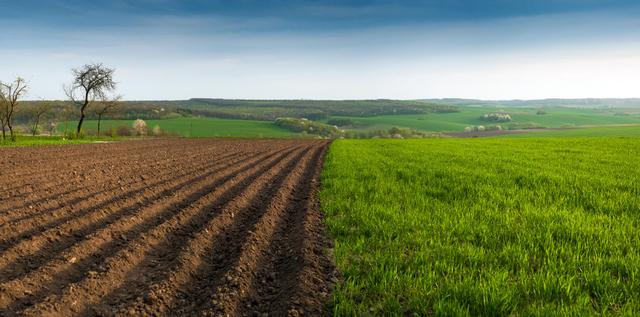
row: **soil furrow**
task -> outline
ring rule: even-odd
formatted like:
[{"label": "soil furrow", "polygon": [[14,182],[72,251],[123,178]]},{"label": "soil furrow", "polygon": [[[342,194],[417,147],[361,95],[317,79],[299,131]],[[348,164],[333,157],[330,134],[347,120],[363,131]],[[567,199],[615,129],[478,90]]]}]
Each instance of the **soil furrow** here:
[{"label": "soil furrow", "polygon": [[[183,294],[196,294],[203,293],[207,295],[195,302],[195,306],[186,310],[182,309],[190,299],[183,297],[178,300],[176,315],[183,314],[187,311],[196,311],[200,315],[214,316],[225,315],[239,316],[254,312],[252,307],[237,308],[238,300],[248,292],[247,286],[253,278],[256,261],[265,244],[269,241],[279,218],[283,212],[295,197],[292,196],[298,184],[302,183],[302,179],[305,170],[308,166],[311,156],[322,148],[317,146],[314,151],[305,156],[289,173],[283,175],[277,184],[266,194],[271,198],[257,211],[246,215],[242,221],[238,220],[225,234],[224,239],[217,240],[211,254],[225,254],[224,261],[217,263],[217,267],[202,267],[191,283],[192,288]],[[226,241],[235,241],[227,245]]]},{"label": "soil furrow", "polygon": [[[0,243],[0,252],[15,246],[21,242],[33,244],[33,241],[23,241],[26,239],[32,239],[35,235],[50,229],[55,229],[59,232],[64,232],[67,224],[79,218],[85,221],[89,220],[94,215],[105,217],[113,213],[114,208],[121,210],[131,209],[138,205],[142,204],[154,197],[158,191],[162,192],[168,190],[163,187],[190,173],[189,171],[181,174],[175,175],[170,174],[168,178],[151,183],[144,180],[142,184],[133,188],[121,188],[122,194],[107,196],[93,196],[87,199],[81,201],[76,204],[64,205],[51,214],[43,214],[38,217],[25,220],[24,222],[11,224],[11,226],[0,228],[0,236],[3,240]],[[219,164],[221,162],[214,162],[199,168],[195,173],[200,173],[207,172],[207,169]],[[16,228],[30,228],[22,231]],[[69,229],[67,233],[77,234]],[[145,200],[140,197],[147,197]]]},{"label": "soil furrow", "polygon": [[[73,177],[60,177],[60,170],[55,176],[53,180],[48,179],[38,182],[29,179],[29,185],[38,185],[38,191],[29,194],[31,196],[40,195],[33,199],[25,201],[19,200],[25,204],[36,204],[41,200],[57,196],[64,193],[73,191],[78,188],[77,185],[83,185],[87,183],[92,186],[96,186],[105,183],[112,182],[115,180],[110,177],[99,179],[101,175],[120,175],[134,170],[138,173],[145,171],[152,171],[154,167],[170,166],[170,164],[183,163],[172,154],[179,153],[175,148],[170,151],[156,152],[152,152],[142,158],[139,165],[127,164],[116,164],[117,162],[105,164],[93,164],[89,166],[84,166],[78,170],[81,174],[89,173],[88,177],[97,178],[98,181],[93,181],[87,182],[84,178],[79,176]],[[213,152],[225,152],[223,147],[216,147],[214,148],[207,148],[197,151],[191,151],[190,156],[195,158]],[[119,159],[124,162],[128,162],[129,158],[124,156]],[[0,209],[0,214],[6,213],[10,208]],[[68,184],[73,184],[77,187],[69,188]],[[44,190],[49,196],[41,195]],[[68,166],[64,169],[71,171]],[[66,192],[60,192],[63,188]],[[17,206],[10,206],[15,208]]]},{"label": "soil furrow", "polygon": [[[4,191],[12,191],[17,194],[19,190],[41,179],[45,179],[54,175],[59,175],[60,169],[71,171],[87,167],[87,163],[77,158],[86,156],[87,152],[92,154],[90,150],[83,152],[76,153],[64,158],[54,158],[53,160],[49,157],[41,162],[37,163],[31,162],[23,157],[20,158],[20,164],[29,164],[30,167],[35,167],[32,172],[26,172],[9,167],[7,170],[19,177],[20,181],[12,184],[13,187],[6,187],[7,183],[0,183],[0,187],[5,187]],[[101,159],[90,163],[93,164],[102,165],[109,162],[117,162],[123,159],[127,160],[132,156],[142,156],[141,152],[131,153],[124,149],[121,150],[114,149],[101,151]],[[162,147],[162,145],[154,145],[147,148],[141,148],[141,150],[151,152]],[[14,162],[12,158],[4,158],[10,162]]]},{"label": "soil furrow", "polygon": [[126,316],[261,315],[328,315],[325,306],[336,275],[328,251],[331,246],[324,234],[317,198],[318,176],[328,141],[303,140],[167,139],[70,146],[10,149],[0,151],[0,170],[6,171],[0,185],[0,316]]},{"label": "soil furrow", "polygon": [[[151,189],[146,191],[143,199],[133,196],[121,200],[115,199],[118,205],[108,208],[109,212],[105,212],[102,204],[95,205],[92,209],[81,213],[82,217],[73,222],[68,222],[63,225],[53,227],[24,240],[5,252],[0,260],[0,282],[6,281],[37,267],[40,262],[75,243],[88,235],[125,217],[137,216],[139,209],[150,204],[156,204],[158,200],[170,194],[175,197],[188,188],[206,181],[214,175],[231,165],[241,163],[247,159],[240,157],[236,161],[216,162],[211,164],[195,174],[185,173],[180,176],[176,176]],[[19,259],[29,264],[20,266]],[[192,177],[180,182],[180,177]],[[15,271],[15,268],[20,268],[25,271]],[[95,217],[90,217],[91,212],[95,213]]]},{"label": "soil furrow", "polygon": [[[213,201],[230,199],[243,190],[245,186],[288,156],[290,151],[265,160],[256,166],[242,171],[207,195],[204,199],[199,199],[195,207],[193,200],[188,204],[189,208],[183,206],[182,210],[161,224],[153,228],[135,241],[130,241],[126,249],[121,250],[114,255],[107,258],[103,265],[108,269],[101,273],[95,274],[93,278],[85,278],[78,282],[70,285],[59,295],[51,295],[43,301],[25,312],[30,315],[55,314],[73,314],[85,310],[87,305],[97,303],[99,299],[122,286],[136,285],[137,279],[145,279],[139,266],[149,254],[155,250],[157,258],[164,258],[173,247],[174,243],[181,243],[188,238],[192,231],[194,226],[198,226],[202,220],[215,214],[215,210],[211,210],[205,207]],[[77,298],[83,298],[82,304],[78,302]]]},{"label": "soil furrow", "polygon": [[216,257],[205,257],[209,254],[217,253],[213,246],[213,241],[218,241],[232,229],[236,223],[244,221],[251,214],[259,214],[261,205],[272,199],[270,194],[280,186],[285,175],[291,171],[308,152],[309,147],[295,156],[269,171],[258,180],[252,183],[244,190],[244,194],[227,203],[226,205],[217,207],[220,211],[217,217],[211,219],[198,231],[194,233],[192,238],[188,242],[173,259],[172,263],[166,266],[161,274],[154,274],[155,281],[146,286],[147,292],[131,306],[122,309],[119,313],[126,315],[134,314],[147,315],[167,314],[172,315],[182,315],[175,312],[183,303],[177,303],[176,297],[185,294],[199,294],[198,299],[190,295],[190,303],[186,306],[191,306],[200,300],[210,298],[212,289],[194,290],[185,287],[195,279],[209,278],[200,274],[205,268],[210,268],[218,264],[213,261]]},{"label": "soil furrow", "polygon": [[[71,283],[81,280],[92,269],[103,271],[101,260],[115,253],[119,250],[130,247],[129,242],[178,213],[184,208],[208,193],[214,188],[234,177],[236,172],[258,165],[261,159],[276,154],[273,152],[264,156],[258,157],[237,166],[204,183],[204,187],[196,187],[187,192],[169,196],[155,204],[141,210],[135,218],[123,219],[120,223],[116,223],[94,234],[86,240],[82,241],[56,259],[21,279],[2,284],[3,289],[21,290],[11,294],[5,293],[4,297],[0,297],[0,307],[4,307],[5,303],[11,303],[7,311],[15,311],[22,307],[28,306],[37,302],[41,298],[52,293],[50,289],[59,290]],[[43,280],[47,282],[42,285]]]},{"label": "soil furrow", "polygon": [[[16,201],[22,204],[21,208],[11,207],[7,208],[5,212],[6,216],[0,212],[0,221],[7,223],[28,219],[52,211],[57,210],[62,206],[74,204],[85,200],[93,196],[102,194],[136,184],[144,183],[146,179],[154,178],[159,180],[159,176],[164,176],[173,172],[172,167],[176,167],[176,158],[169,158],[160,163],[153,164],[141,164],[140,166],[124,165],[129,167],[118,171],[110,170],[110,174],[120,175],[121,176],[107,178],[107,180],[102,182],[96,183],[84,180],[77,180],[72,182],[77,184],[77,186],[69,190],[62,192],[48,192],[48,196],[29,201]],[[205,151],[195,156],[188,157],[184,161],[177,163],[184,168],[197,168],[193,165],[193,161],[199,161],[210,155],[216,154],[216,152]],[[218,156],[210,159],[224,159],[228,157],[232,157],[235,153]],[[61,183],[67,184],[71,183],[64,180],[49,187],[57,187],[62,188]],[[48,188],[39,184],[38,189],[47,191]],[[161,170],[165,172],[158,175],[150,173]],[[52,197],[58,197],[54,200]]]},{"label": "soil furrow", "polygon": [[261,314],[267,313],[272,316],[313,316],[328,315],[325,306],[333,286],[338,280],[338,275],[328,250],[332,249],[332,244],[325,234],[317,194],[320,170],[325,149],[314,157],[310,169],[306,170],[302,182],[297,188],[293,203],[288,206],[282,217],[278,219],[277,230],[256,262],[256,274],[238,308],[243,309],[250,307]]}]

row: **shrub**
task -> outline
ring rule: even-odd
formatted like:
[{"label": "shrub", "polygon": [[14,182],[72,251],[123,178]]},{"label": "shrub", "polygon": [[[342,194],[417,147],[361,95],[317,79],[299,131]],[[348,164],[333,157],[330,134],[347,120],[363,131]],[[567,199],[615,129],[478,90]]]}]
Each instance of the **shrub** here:
[{"label": "shrub", "polygon": [[85,137],[86,133],[84,129],[81,129],[80,133],[76,133],[76,131],[75,130],[71,130],[65,131],[64,136],[67,139],[71,139],[69,140],[76,139],[82,139]]},{"label": "shrub", "polygon": [[145,121],[141,119],[137,119],[133,124],[133,128],[138,136],[142,136],[146,134],[147,134],[147,125]]},{"label": "shrub", "polygon": [[160,136],[164,134],[162,130],[159,125],[155,125],[152,130],[152,134],[155,136]]}]

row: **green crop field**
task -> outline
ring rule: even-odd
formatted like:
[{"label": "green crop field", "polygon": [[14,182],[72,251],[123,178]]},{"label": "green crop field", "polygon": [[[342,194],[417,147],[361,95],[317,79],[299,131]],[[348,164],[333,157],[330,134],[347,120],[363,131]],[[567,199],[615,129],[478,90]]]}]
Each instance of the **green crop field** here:
[{"label": "green crop field", "polygon": [[640,125],[633,125],[631,126],[611,126],[591,127],[570,129],[552,130],[543,131],[524,134],[513,134],[500,136],[500,137],[513,138],[549,137],[594,137],[598,136],[619,137],[640,137]]},{"label": "green crop field", "polygon": [[[511,126],[536,126],[548,128],[560,128],[602,125],[640,124],[640,114],[636,112],[622,113],[618,110],[566,108],[557,107],[544,109],[545,115],[537,115],[538,108],[506,108],[484,107],[472,107],[462,106],[458,108],[461,112],[396,115],[383,115],[367,117],[345,117],[335,116],[331,118],[347,118],[354,122],[353,126],[345,128],[358,131],[375,130],[387,130],[393,127],[414,129],[431,132],[462,132],[466,126],[500,124],[506,127]],[[512,122],[495,123],[484,121],[480,119],[483,114],[502,111],[509,113],[514,118]]]},{"label": "green crop field", "polygon": [[[187,117],[185,118],[155,120],[146,120],[147,125],[152,128],[158,124],[162,130],[182,136],[193,137],[262,137],[271,138],[294,137],[300,135],[277,126],[272,122],[266,121],[226,119],[208,118]],[[103,120],[101,124],[101,130],[106,133],[111,128],[116,128],[119,126],[126,126],[131,127],[135,120]],[[65,128],[71,130],[75,129],[77,122],[68,122],[59,125],[58,130],[63,132]],[[84,129],[97,130],[97,120],[90,120],[84,122]]]},{"label": "green crop field", "polygon": [[586,315],[613,314],[632,315],[640,312],[640,156],[640,138],[557,138],[493,139],[370,140],[337,140],[331,146],[323,170],[321,199],[329,231],[336,243],[334,253],[338,267],[344,275],[344,282],[335,291],[332,306],[335,315],[539,315]]},{"label": "green crop field", "polygon": [[4,141],[0,140],[0,147],[10,147],[31,146],[54,145],[74,144],[91,143],[101,141],[101,139],[95,138],[89,138],[70,140],[65,139],[60,136],[32,136],[18,135],[16,142],[12,142],[8,140]]}]

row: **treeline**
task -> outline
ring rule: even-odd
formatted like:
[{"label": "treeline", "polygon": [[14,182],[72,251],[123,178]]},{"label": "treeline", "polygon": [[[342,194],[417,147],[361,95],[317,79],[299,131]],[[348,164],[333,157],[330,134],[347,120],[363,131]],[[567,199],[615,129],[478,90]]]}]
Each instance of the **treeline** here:
[{"label": "treeline", "polygon": [[404,139],[405,138],[427,138],[442,137],[442,133],[430,133],[412,129],[408,129],[393,127],[387,130],[352,131],[347,131],[339,128],[338,126],[314,121],[304,118],[277,118],[274,123],[281,127],[297,133],[316,135],[327,138],[348,138],[359,139],[382,138]]},{"label": "treeline", "polygon": [[344,135],[344,130],[339,129],[338,127],[314,121],[304,118],[278,118],[275,120],[275,124],[280,127],[287,129],[291,131],[306,134],[312,134],[322,136],[322,137],[333,138],[339,137]]},{"label": "treeline", "polygon": [[64,102],[48,101],[34,102],[27,104],[22,100],[29,90],[29,85],[21,76],[10,82],[0,81],[0,122],[2,133],[2,141],[6,141],[8,131],[10,140],[15,142],[18,131],[16,124],[30,122],[30,130],[33,135],[37,134],[43,120],[48,121],[45,126],[49,129],[49,133],[53,133],[58,121],[74,118],[78,120],[74,136],[82,135],[82,126],[85,119],[93,113],[98,117],[98,135],[100,131],[100,120],[119,106],[121,97],[115,93],[116,89],[116,83],[113,79],[114,69],[106,67],[101,64],[86,64],[79,68],[71,69],[72,79],[71,84],[63,86],[64,92],[68,99]]},{"label": "treeline", "polygon": [[[316,121],[324,120],[332,116],[366,117],[379,115],[436,113],[459,112],[458,108],[453,106],[432,104],[423,102],[395,100],[358,100],[348,101],[296,100],[237,100],[215,99],[191,99],[180,101],[127,101],[121,102],[118,111],[114,111],[105,116],[104,119],[128,119],[133,120],[139,118],[147,120],[154,119],[164,119],[195,116],[228,119],[273,121],[278,118],[305,118]],[[88,113],[86,118],[97,119],[96,115]]]},{"label": "treeline", "polygon": [[[452,106],[431,104],[421,102],[394,100],[332,101],[296,100],[286,100],[278,101],[207,99],[193,99],[182,101],[119,101],[117,107],[103,114],[101,119],[128,120],[142,119],[147,120],[168,119],[180,117],[207,117],[229,119],[273,121],[279,118],[305,118],[315,121],[324,120],[331,116],[337,116],[366,117],[378,115],[403,114],[436,113],[457,112],[458,108]],[[53,110],[48,114],[51,120],[64,121],[71,120],[80,116],[80,110],[74,103],[68,100],[60,101],[24,101],[22,109],[16,113],[15,122],[22,125],[27,124],[32,120],[32,110],[44,104],[53,104]],[[90,107],[85,112],[85,120],[98,120],[100,115]],[[330,125],[344,126],[349,119],[338,119],[346,122],[335,122]]]},{"label": "treeline", "polygon": [[207,117],[261,120],[272,121],[280,117],[303,118],[314,120],[324,120],[331,116],[369,117],[383,115],[417,114],[459,112],[458,108],[451,105],[442,105],[421,101],[393,100],[383,99],[375,100],[247,100],[212,99],[195,98],[190,100],[180,101],[149,101],[157,107],[164,107],[168,109],[174,109],[181,113]]},{"label": "treeline", "polygon": [[426,132],[413,129],[400,128],[396,127],[391,128],[387,130],[380,129],[378,130],[358,131],[346,131],[342,137],[353,139],[370,139],[385,138],[394,139],[417,138],[438,138],[443,137],[443,133],[438,133]]}]

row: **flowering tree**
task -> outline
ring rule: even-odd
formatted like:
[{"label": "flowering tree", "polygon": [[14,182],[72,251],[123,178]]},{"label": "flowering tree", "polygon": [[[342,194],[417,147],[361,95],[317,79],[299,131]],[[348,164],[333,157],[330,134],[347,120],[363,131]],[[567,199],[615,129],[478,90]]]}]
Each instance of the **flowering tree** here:
[{"label": "flowering tree", "polygon": [[137,135],[141,136],[146,134],[147,129],[147,125],[145,121],[141,119],[137,119],[134,123],[133,126],[134,130],[135,130]]}]

